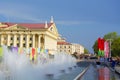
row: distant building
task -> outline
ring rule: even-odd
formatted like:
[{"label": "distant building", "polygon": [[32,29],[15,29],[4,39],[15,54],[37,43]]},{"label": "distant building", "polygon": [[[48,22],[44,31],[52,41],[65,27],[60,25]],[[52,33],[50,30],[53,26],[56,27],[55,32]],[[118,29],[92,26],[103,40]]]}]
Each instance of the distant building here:
[{"label": "distant building", "polygon": [[60,52],[64,52],[70,54],[74,54],[76,52],[79,54],[83,54],[84,52],[84,47],[79,44],[66,42],[67,41],[63,38],[59,37],[58,39],[57,46],[57,51]]},{"label": "distant building", "polygon": [[44,22],[46,23],[0,23],[0,45],[4,45],[4,44],[8,46],[11,46],[23,48],[33,48],[48,49],[51,54],[57,51],[57,45],[58,33],[55,23],[54,24],[53,19],[52,17],[50,23]]},{"label": "distant building", "polygon": [[76,52],[79,54],[83,54],[84,52],[84,47],[81,45],[76,43],[72,43],[73,49],[73,50],[71,51]]},{"label": "distant building", "polygon": [[57,51],[60,52],[64,52],[70,54],[72,54],[72,44],[67,42],[66,41],[64,38],[60,37],[58,38],[57,47]]}]

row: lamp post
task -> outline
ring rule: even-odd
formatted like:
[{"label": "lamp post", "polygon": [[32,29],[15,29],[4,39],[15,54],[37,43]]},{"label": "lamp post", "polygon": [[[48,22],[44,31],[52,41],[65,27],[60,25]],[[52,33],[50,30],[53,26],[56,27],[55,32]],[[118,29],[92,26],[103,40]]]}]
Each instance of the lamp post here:
[{"label": "lamp post", "polygon": [[111,57],[111,43],[112,39],[107,39],[108,42],[109,40],[109,44],[110,50],[109,48],[110,53],[109,51],[109,57]]}]

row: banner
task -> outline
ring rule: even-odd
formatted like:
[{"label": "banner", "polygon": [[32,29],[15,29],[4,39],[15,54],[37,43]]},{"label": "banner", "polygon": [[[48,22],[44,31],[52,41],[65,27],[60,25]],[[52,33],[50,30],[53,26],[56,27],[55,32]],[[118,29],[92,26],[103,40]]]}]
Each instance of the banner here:
[{"label": "banner", "polygon": [[98,38],[98,56],[104,56],[104,39]]},{"label": "banner", "polygon": [[108,58],[109,56],[109,49],[110,51],[109,46],[109,42],[107,41],[106,40],[104,46],[105,58]]},{"label": "banner", "polygon": [[3,55],[3,49],[4,48],[0,47],[0,57],[4,56]]},{"label": "banner", "polygon": [[37,54],[38,52],[37,49],[39,48],[35,48],[34,60],[38,59],[37,58]]},{"label": "banner", "polygon": [[36,52],[37,47],[36,49],[34,48],[31,49],[30,60],[36,60],[37,58],[37,53],[36,55],[37,50]]},{"label": "banner", "polygon": [[33,47],[32,49],[32,59],[34,57],[35,53],[35,49]]},{"label": "banner", "polygon": [[19,54],[23,54],[23,48],[18,48],[18,52]]},{"label": "banner", "polygon": [[23,48],[23,53],[26,54],[27,54],[27,48]]},{"label": "banner", "polygon": [[18,47],[12,47],[12,52],[14,52],[18,53]]},{"label": "banner", "polygon": [[26,54],[30,54],[30,48],[26,48],[27,50],[26,49]]},{"label": "banner", "polygon": [[42,50],[39,52],[44,53],[44,49],[40,49]]},{"label": "banner", "polygon": [[40,48],[37,48],[37,53],[40,54]]},{"label": "banner", "polygon": [[48,49],[45,49],[45,53],[48,54]]}]

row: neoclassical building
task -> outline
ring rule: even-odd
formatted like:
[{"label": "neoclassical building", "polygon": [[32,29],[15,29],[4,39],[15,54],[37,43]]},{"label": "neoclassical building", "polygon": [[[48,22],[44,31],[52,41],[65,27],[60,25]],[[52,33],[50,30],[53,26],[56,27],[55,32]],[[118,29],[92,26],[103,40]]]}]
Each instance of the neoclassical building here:
[{"label": "neoclassical building", "polygon": [[55,24],[53,20],[53,19],[52,17],[50,23],[44,22],[46,23],[4,23],[6,22],[2,23],[1,21],[0,26],[0,45],[4,45],[17,47],[24,48],[33,48],[48,49],[51,54],[55,52],[56,50],[57,52],[57,46],[58,32]]}]

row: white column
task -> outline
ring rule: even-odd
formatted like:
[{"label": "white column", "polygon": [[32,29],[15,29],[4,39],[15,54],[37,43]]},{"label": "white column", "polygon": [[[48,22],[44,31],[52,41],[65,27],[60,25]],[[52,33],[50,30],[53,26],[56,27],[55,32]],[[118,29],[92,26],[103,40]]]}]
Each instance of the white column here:
[{"label": "white column", "polygon": [[20,34],[20,47],[23,47],[23,34]]},{"label": "white column", "polygon": [[41,35],[39,35],[38,38],[38,48],[42,47],[41,46]]},{"label": "white column", "polygon": [[1,45],[3,45],[3,41],[4,41],[3,35],[1,35]]},{"label": "white column", "polygon": [[2,42],[2,33],[0,36],[0,45]]},{"label": "white column", "polygon": [[33,33],[32,39],[33,37],[32,47],[35,48],[35,35]]},{"label": "white column", "polygon": [[1,34],[0,36],[0,47],[1,45]]},{"label": "white column", "polygon": [[[44,41],[44,49],[48,49],[47,48],[46,46],[49,44],[46,44],[46,35],[45,34],[43,35]],[[52,45],[54,45],[53,43]]]},{"label": "white column", "polygon": [[27,35],[26,43],[26,47],[29,48],[29,35]]},{"label": "white column", "polygon": [[17,35],[15,33],[14,38],[14,42],[13,43],[15,48],[17,45],[16,46],[17,42]]},{"label": "white column", "polygon": [[7,46],[10,46],[10,34],[8,34],[7,39]]}]

